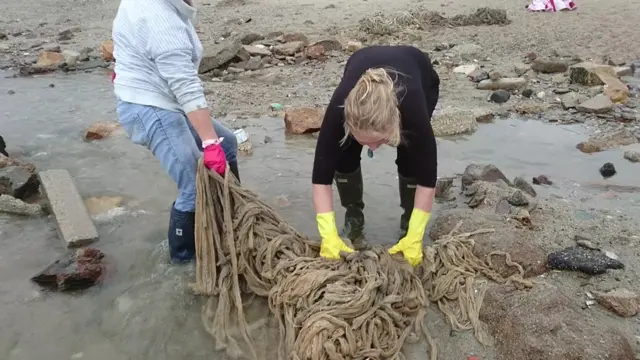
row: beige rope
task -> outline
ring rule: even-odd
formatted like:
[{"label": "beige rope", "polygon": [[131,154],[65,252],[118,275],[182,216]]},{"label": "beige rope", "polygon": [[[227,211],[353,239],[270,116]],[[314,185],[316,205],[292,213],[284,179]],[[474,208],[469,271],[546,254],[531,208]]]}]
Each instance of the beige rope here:
[{"label": "beige rope", "polygon": [[[450,233],[424,249],[424,263],[416,269],[411,268],[401,257],[389,255],[383,247],[347,254],[343,261],[329,261],[318,257],[318,245],[291,227],[253,193],[240,187],[232,176],[223,177],[205,170],[201,163],[197,178],[196,231],[196,283],[192,286],[195,292],[212,297],[203,308],[202,318],[206,329],[214,338],[217,349],[225,349],[230,356],[258,359],[245,316],[242,294],[251,294],[267,298],[271,311],[279,323],[280,341],[278,351],[280,360],[404,359],[401,349],[408,337],[414,338],[421,332],[427,340],[431,360],[438,359],[433,339],[429,336],[425,321],[427,304],[432,301],[443,312],[454,330],[473,330],[479,341],[486,345],[488,336],[478,318],[487,285],[486,279],[475,280],[480,276],[501,283],[510,282],[519,287],[531,287],[532,283],[523,279],[524,271],[520,265],[512,262],[508,254],[498,252],[490,253],[484,261],[473,255],[474,235],[493,232],[490,228],[467,233],[458,233],[459,225]],[[507,264],[518,271],[507,280],[491,269],[492,256],[504,256]],[[240,337],[245,343],[241,346],[238,342]]]}]

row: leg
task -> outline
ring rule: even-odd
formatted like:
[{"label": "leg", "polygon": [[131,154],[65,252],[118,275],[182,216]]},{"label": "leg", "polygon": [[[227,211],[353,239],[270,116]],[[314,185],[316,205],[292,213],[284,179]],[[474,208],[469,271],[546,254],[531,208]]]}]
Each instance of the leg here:
[{"label": "leg", "polygon": [[[237,159],[237,151],[238,147],[237,140],[233,131],[224,126],[223,124],[216,120],[212,120],[215,132],[220,137],[225,137],[221,144],[231,171],[239,182],[240,180]],[[188,125],[192,135],[196,142],[199,149],[201,150],[201,140],[193,127],[188,122]]]},{"label": "leg", "polygon": [[170,255],[173,262],[191,261],[195,254],[194,231],[195,219],[196,181],[197,163],[201,154],[191,134],[184,114],[141,105],[119,102],[118,107],[118,115],[121,123],[134,143],[145,146],[150,149],[165,170],[177,184],[179,192],[178,197],[172,206],[168,237],[169,241]]},{"label": "leg", "polygon": [[363,196],[363,180],[360,165],[362,146],[355,141],[351,140],[341,154],[341,162],[334,176],[335,181],[342,206],[346,209],[344,224],[341,234],[341,236],[349,238],[356,247],[362,247],[364,239],[364,225],[365,221],[363,211],[364,207]]},{"label": "leg", "polygon": [[414,201],[417,183],[415,177],[415,172],[410,163],[410,156],[408,148],[404,145],[400,145],[397,149],[397,157],[396,161],[398,172],[400,205],[403,210],[401,217],[400,226],[401,234],[400,238],[405,236],[407,231],[410,218],[414,205]]}]

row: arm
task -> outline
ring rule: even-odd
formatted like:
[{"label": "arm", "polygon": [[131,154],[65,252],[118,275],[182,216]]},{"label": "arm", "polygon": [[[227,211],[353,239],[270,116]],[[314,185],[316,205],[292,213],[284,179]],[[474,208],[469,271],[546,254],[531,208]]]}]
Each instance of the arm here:
[{"label": "arm", "polygon": [[160,74],[168,84],[178,102],[182,107],[190,122],[202,141],[217,139],[206,100],[202,83],[198,76],[197,70],[192,60],[192,51],[187,25],[177,18],[162,18],[158,20],[159,25],[149,31],[146,53],[154,60]]}]

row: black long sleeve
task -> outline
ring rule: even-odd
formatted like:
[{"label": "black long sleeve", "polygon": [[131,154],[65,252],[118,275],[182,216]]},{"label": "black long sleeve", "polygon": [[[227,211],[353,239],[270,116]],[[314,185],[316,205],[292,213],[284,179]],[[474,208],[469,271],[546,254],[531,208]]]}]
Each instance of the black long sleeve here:
[{"label": "black long sleeve", "polygon": [[344,108],[342,107],[345,96],[342,95],[343,90],[339,87],[334,93],[330,102],[325,112],[317,141],[312,176],[312,183],[322,185],[332,185],[333,178],[340,156],[340,140],[345,136],[344,123]]}]

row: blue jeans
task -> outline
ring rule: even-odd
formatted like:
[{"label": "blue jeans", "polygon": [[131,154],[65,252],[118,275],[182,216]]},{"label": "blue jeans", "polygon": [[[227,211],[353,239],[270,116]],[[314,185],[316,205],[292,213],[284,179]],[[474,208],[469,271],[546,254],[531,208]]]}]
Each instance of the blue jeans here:
[{"label": "blue jeans", "polygon": [[[195,212],[196,194],[196,176],[199,159],[202,153],[201,140],[184,113],[165,110],[155,107],[118,101],[117,112],[120,123],[134,143],[148,148],[154,154],[170,177],[177,183],[179,194],[174,206],[176,210],[184,212]],[[237,141],[234,133],[216,120],[212,120],[215,131],[219,137],[224,137],[224,141],[221,143],[228,162],[232,163],[237,162]]]}]

